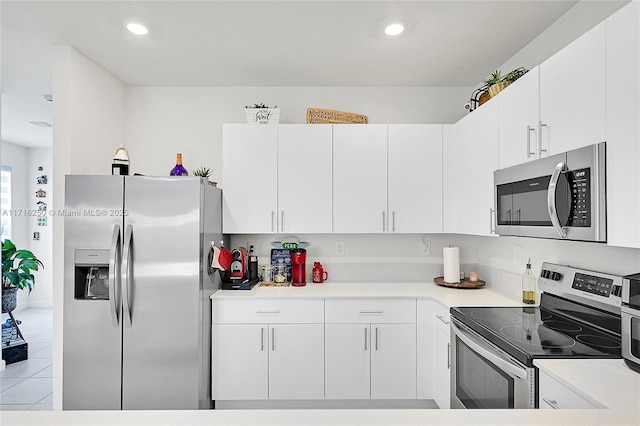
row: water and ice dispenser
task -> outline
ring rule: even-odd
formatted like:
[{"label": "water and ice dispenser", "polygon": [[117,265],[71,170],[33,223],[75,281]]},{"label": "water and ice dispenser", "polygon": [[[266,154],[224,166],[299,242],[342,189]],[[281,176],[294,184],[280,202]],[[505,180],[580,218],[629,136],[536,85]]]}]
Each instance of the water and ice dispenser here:
[{"label": "water and ice dispenser", "polygon": [[76,249],[74,262],[75,272],[75,299],[98,300],[109,300],[109,261],[110,249]]}]

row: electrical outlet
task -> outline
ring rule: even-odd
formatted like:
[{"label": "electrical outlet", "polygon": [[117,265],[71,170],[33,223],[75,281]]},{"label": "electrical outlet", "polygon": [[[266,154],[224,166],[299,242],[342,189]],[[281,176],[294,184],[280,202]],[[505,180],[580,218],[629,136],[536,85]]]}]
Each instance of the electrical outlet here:
[{"label": "electrical outlet", "polygon": [[345,250],[345,243],[342,241],[336,241],[335,244],[335,255],[338,256],[344,256]]},{"label": "electrical outlet", "polygon": [[420,249],[419,254],[425,256],[430,256],[431,254],[431,242],[427,240],[422,240],[420,243]]},{"label": "electrical outlet", "polygon": [[521,263],[522,261],[522,257],[523,247],[519,245],[514,245],[513,255],[514,261]]}]

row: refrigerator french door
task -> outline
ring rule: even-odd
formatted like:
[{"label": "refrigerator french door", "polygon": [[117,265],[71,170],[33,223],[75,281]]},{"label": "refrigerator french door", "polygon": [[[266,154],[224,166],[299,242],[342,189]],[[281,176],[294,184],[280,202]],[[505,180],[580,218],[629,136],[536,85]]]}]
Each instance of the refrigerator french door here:
[{"label": "refrigerator french door", "polygon": [[210,408],[210,296],[220,285],[217,275],[209,275],[207,265],[210,242],[222,240],[221,191],[198,177],[177,177],[155,178],[136,176],[67,176],[65,191],[65,265],[63,359],[63,409],[189,409]]}]

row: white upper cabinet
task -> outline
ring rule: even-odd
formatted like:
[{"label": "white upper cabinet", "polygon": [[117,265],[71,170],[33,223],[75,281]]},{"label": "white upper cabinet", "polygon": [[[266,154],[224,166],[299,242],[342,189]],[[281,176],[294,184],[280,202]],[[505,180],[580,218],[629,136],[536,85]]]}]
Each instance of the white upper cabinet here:
[{"label": "white upper cabinet", "polygon": [[388,206],[389,222],[387,228],[389,232],[398,233],[437,233],[442,231],[442,125],[416,124],[389,124],[388,129]]},{"label": "white upper cabinet", "polygon": [[540,152],[538,143],[540,110],[539,93],[539,67],[535,67],[505,89],[496,98],[499,104],[499,168],[505,168],[539,158]]},{"label": "white upper cabinet", "polygon": [[493,207],[493,175],[498,166],[498,104],[494,98],[466,116],[453,126],[445,126],[443,148],[444,178],[444,232],[477,235],[492,235],[494,219],[492,211]]},{"label": "white upper cabinet", "polygon": [[276,232],[277,196],[277,158],[278,126],[269,125],[223,124],[223,232],[231,234],[238,233],[271,233]]},{"label": "white upper cabinet", "polygon": [[333,126],[333,192],[334,212],[333,229],[335,233],[380,233],[387,232],[387,125],[378,124],[358,125],[345,124]]},{"label": "white upper cabinet", "polygon": [[282,233],[332,233],[332,125],[318,125],[293,124],[279,126],[278,143],[278,231]]},{"label": "white upper cabinet", "polygon": [[607,149],[607,239],[609,245],[640,248],[640,168],[638,164],[640,155],[640,3],[631,2],[605,21],[606,29],[606,85]]},{"label": "white upper cabinet", "polygon": [[605,141],[606,134],[605,71],[605,24],[601,23],[586,33],[540,65],[540,111],[542,124],[541,143],[545,155],[554,154]]},{"label": "white upper cabinet", "polygon": [[332,125],[265,125],[225,124],[223,128],[223,168],[224,220],[223,225],[225,233],[331,233],[332,226]]}]

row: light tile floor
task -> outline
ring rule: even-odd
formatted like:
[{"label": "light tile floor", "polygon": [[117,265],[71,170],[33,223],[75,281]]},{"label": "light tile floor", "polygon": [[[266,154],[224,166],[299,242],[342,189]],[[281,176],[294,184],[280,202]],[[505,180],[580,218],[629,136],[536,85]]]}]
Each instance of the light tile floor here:
[{"label": "light tile floor", "polygon": [[[21,322],[20,329],[28,345],[28,360],[6,365],[5,371],[0,371],[0,411],[53,410],[52,390],[53,386],[52,345],[52,309],[31,308],[20,311],[14,311],[14,317]],[[8,319],[8,314],[2,314],[2,324]]]}]

